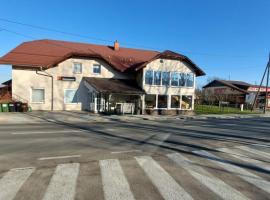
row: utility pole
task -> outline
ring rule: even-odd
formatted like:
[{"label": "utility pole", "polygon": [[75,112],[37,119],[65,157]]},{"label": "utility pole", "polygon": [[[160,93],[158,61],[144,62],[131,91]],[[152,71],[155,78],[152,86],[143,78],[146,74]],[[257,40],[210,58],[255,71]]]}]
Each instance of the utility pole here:
[{"label": "utility pole", "polygon": [[268,93],[269,79],[270,64],[270,53],[269,55],[269,60],[267,66],[268,70],[267,71],[267,76],[266,85],[265,100],[264,113],[266,113],[266,109],[268,106]]},{"label": "utility pole", "polygon": [[260,85],[255,97],[251,110],[253,111],[257,100],[259,94],[264,80],[266,74],[267,72],[266,91],[265,96],[264,109],[264,113],[266,113],[266,108],[268,104],[268,93],[269,79],[270,63],[270,53],[269,55],[269,59],[266,67],[262,78],[261,81]]}]

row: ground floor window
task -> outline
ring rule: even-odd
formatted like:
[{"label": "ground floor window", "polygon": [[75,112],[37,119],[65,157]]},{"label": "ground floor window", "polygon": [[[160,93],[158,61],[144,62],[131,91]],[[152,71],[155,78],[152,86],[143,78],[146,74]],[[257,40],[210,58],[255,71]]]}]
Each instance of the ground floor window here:
[{"label": "ground floor window", "polygon": [[167,95],[158,95],[158,108],[167,108]]},{"label": "ground floor window", "polygon": [[68,89],[64,90],[64,103],[68,104],[69,103],[76,103],[78,102],[77,97],[77,90],[75,89]]},{"label": "ground floor window", "polygon": [[171,108],[180,108],[180,96],[178,95],[171,95]]},{"label": "ground floor window", "polygon": [[44,103],[45,101],[45,90],[43,89],[34,89],[33,87],[32,92],[32,103]]},{"label": "ground floor window", "polygon": [[156,95],[145,95],[145,104],[146,108],[155,108],[156,106]]},{"label": "ground floor window", "polygon": [[191,109],[192,107],[192,96],[184,95],[182,97],[181,105],[181,109]]}]

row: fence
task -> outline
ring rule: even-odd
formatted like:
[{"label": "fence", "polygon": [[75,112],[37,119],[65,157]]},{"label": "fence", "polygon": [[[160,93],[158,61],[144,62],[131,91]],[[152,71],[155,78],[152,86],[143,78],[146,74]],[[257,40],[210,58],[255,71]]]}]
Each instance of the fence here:
[{"label": "fence", "polygon": [[[255,112],[251,112],[251,105],[249,104],[243,104],[243,109],[241,109],[241,104],[220,103],[219,103],[217,104],[195,104],[195,112],[203,114],[231,114],[244,114],[253,113]],[[259,110],[256,110],[256,112],[259,112]]]}]

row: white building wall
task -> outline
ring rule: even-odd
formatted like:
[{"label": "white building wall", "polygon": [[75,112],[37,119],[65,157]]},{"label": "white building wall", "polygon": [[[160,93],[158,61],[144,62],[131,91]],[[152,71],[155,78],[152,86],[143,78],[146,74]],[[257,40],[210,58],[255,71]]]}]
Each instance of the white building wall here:
[{"label": "white building wall", "polygon": [[[125,75],[115,70],[103,61],[95,59],[79,59],[71,58],[64,61],[57,66],[53,68],[51,68],[45,71],[53,76],[54,84],[54,110],[85,110],[88,105],[88,98],[87,94],[88,92],[87,88],[83,85],[82,78],[85,77],[112,78],[122,79],[129,78]],[[35,74],[37,72],[33,70],[27,70],[24,68],[13,67],[12,74],[13,85],[12,86],[12,91],[15,99],[19,97],[26,100],[29,104],[33,110],[51,110],[51,78]],[[64,89],[78,89],[78,99],[79,103],[65,104],[64,101]],[[40,88],[45,89],[45,103],[32,103],[31,96],[32,98],[32,88]],[[73,71],[73,63],[76,62],[82,63],[82,74],[75,74]],[[93,64],[101,64],[101,74],[93,74]],[[77,81],[65,81],[57,80],[59,76],[75,77]]]},{"label": "white building wall", "polygon": [[[180,61],[178,60],[160,59],[156,59],[148,64],[143,70],[143,79],[142,77],[143,85],[142,83],[144,91],[145,89],[146,94],[167,95],[168,95],[168,109],[170,109],[171,102],[171,95],[185,95],[192,96],[192,109],[194,109],[195,87],[196,89],[196,77],[194,72],[193,72],[191,67],[185,62]],[[161,86],[151,85],[145,84],[145,73],[147,70],[160,71],[172,72],[187,73],[194,73],[194,86],[192,87],[168,86],[166,86],[160,85]]]}]

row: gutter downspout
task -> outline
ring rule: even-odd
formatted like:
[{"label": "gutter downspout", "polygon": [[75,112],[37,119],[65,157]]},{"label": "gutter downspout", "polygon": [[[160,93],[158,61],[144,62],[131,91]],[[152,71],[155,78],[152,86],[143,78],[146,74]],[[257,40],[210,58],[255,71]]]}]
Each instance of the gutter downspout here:
[{"label": "gutter downspout", "polygon": [[40,71],[41,71],[46,74],[39,73],[37,69],[36,72],[36,74],[39,75],[49,77],[51,78],[51,111],[55,110],[54,109],[54,83],[53,76],[42,69],[42,67],[40,67]]}]

